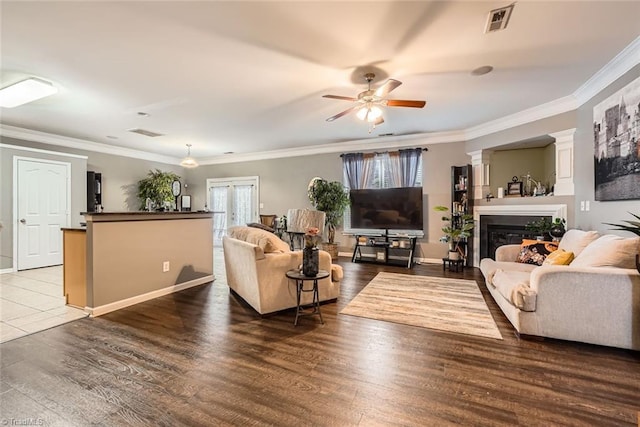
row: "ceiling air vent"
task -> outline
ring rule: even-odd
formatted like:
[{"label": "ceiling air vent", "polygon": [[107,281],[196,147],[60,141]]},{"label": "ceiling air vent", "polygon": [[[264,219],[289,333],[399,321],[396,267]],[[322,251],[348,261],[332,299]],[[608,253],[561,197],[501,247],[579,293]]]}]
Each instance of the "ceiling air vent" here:
[{"label": "ceiling air vent", "polygon": [[498,31],[505,29],[507,25],[512,12],[514,7],[514,3],[506,7],[492,10],[489,14],[486,25],[485,33],[488,33]]},{"label": "ceiling air vent", "polygon": [[162,134],[147,130],[138,128],[133,128],[128,130],[130,132],[150,137],[156,137],[163,136],[163,134]]}]

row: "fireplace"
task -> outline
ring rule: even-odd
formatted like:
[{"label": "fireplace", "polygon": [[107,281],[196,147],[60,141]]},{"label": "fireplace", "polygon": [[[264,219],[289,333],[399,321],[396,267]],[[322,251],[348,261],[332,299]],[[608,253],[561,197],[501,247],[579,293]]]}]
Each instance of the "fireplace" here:
[{"label": "fireplace", "polygon": [[[495,259],[495,251],[500,246],[510,244],[520,244],[523,238],[535,238],[532,232],[525,229],[527,223],[540,219],[540,216],[516,215],[482,215],[480,219],[479,231],[480,235],[480,259],[489,257]],[[551,220],[551,215],[546,217]]]},{"label": "fireplace", "polygon": [[523,237],[532,237],[532,234],[525,230],[525,225],[529,222],[545,217],[552,219],[567,217],[567,206],[563,204],[551,205],[525,204],[517,205],[491,205],[475,206],[473,211],[476,228],[473,237],[473,265],[478,266],[481,259],[485,257],[494,257],[495,249],[503,244],[520,243]]}]

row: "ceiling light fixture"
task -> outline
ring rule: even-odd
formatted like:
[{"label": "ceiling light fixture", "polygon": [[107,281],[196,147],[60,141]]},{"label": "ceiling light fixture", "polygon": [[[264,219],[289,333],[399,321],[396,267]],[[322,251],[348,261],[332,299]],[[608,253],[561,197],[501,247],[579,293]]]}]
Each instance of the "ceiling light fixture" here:
[{"label": "ceiling light fixture", "polygon": [[196,160],[192,157],[191,156],[190,151],[192,144],[185,144],[188,148],[188,152],[187,157],[184,158],[180,163],[181,166],[187,168],[195,168],[199,166],[199,165]]},{"label": "ceiling light fixture", "polygon": [[357,117],[361,120],[369,122],[374,122],[382,116],[382,110],[376,106],[371,103],[368,103],[360,109],[357,113]]},{"label": "ceiling light fixture", "polygon": [[4,88],[0,89],[0,107],[11,108],[16,107],[54,94],[58,92],[58,89],[51,83],[37,78],[31,77]]}]

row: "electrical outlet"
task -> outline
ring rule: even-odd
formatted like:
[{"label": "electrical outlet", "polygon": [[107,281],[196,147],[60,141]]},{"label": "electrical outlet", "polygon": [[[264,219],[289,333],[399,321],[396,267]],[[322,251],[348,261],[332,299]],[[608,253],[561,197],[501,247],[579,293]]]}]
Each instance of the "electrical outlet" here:
[{"label": "electrical outlet", "polygon": [[580,201],[580,211],[584,211],[585,209],[585,201]]},{"label": "electrical outlet", "polygon": [[590,202],[588,199],[585,203],[585,209],[586,211],[590,211]]},{"label": "electrical outlet", "polygon": [[163,261],[162,270],[164,272],[169,272],[170,270],[170,263],[169,261],[165,261],[164,263]]}]

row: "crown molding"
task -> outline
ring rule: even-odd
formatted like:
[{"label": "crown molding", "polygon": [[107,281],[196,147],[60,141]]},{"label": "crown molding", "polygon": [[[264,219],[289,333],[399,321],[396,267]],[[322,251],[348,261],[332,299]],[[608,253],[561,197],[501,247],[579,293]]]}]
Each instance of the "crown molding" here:
[{"label": "crown molding", "polygon": [[580,106],[587,102],[612,83],[634,67],[640,63],[640,36],[621,51],[617,55],[576,90],[573,94],[579,103]]},{"label": "crown molding", "polygon": [[86,140],[43,132],[2,124],[0,124],[0,136],[17,139],[36,142],[88,151],[139,159],[175,165],[179,165],[180,159],[148,152],[109,145]]},{"label": "crown molding", "polygon": [[579,105],[576,99],[573,95],[569,95],[519,112],[466,129],[465,131],[466,141],[470,140],[522,125],[556,115],[577,109]]},{"label": "crown molding", "polygon": [[89,156],[83,155],[79,155],[75,154],[65,153],[55,151],[36,148],[14,145],[10,144],[0,143],[0,148],[12,149],[20,151],[33,152],[44,154],[53,155],[61,157],[75,158],[78,159],[87,160]]},{"label": "crown molding", "polygon": [[456,142],[464,142],[465,132],[454,131],[450,132],[426,133],[380,137],[302,147],[259,152],[215,156],[211,157],[198,159],[200,165],[208,165],[233,163],[271,159],[305,156],[323,154],[340,153],[346,151],[370,151],[394,149],[398,149],[413,145],[420,146]]}]

